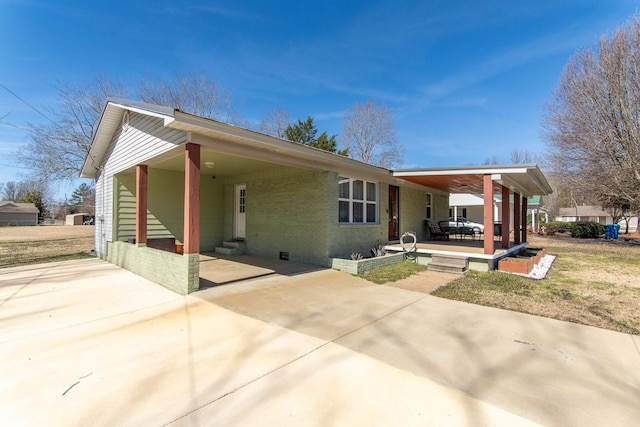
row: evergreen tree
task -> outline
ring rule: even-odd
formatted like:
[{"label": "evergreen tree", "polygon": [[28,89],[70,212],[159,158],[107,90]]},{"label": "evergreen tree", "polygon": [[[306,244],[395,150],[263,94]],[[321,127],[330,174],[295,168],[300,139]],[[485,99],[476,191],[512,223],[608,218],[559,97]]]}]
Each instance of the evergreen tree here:
[{"label": "evergreen tree", "polygon": [[48,212],[44,203],[42,197],[41,193],[37,191],[27,191],[23,197],[18,200],[19,203],[33,203],[37,207],[39,211],[38,218],[38,222],[42,221],[44,217],[48,216]]},{"label": "evergreen tree", "polygon": [[325,130],[317,139],[316,135],[318,131],[316,127],[313,123],[313,118],[309,116],[305,121],[298,119],[297,123],[289,125],[285,130],[284,134],[288,140],[312,147],[346,156],[347,154],[347,150],[337,150],[336,135],[329,136]]},{"label": "evergreen tree", "polygon": [[85,183],[82,183],[74,190],[72,194],[69,202],[71,206],[70,209],[71,213],[80,213],[80,212],[93,214],[94,210],[94,203],[95,193],[94,189]]}]

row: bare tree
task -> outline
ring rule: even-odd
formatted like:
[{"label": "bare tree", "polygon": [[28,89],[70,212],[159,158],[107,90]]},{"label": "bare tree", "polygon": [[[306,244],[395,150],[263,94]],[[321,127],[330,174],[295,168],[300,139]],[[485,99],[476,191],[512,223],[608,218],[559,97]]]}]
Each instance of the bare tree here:
[{"label": "bare tree", "polygon": [[634,17],[611,36],[603,36],[595,49],[583,49],[571,58],[565,68],[555,93],[545,106],[545,115],[543,119],[543,131],[549,142],[556,172],[561,175],[568,185],[580,188],[596,197],[603,205],[612,200],[626,200],[637,212],[640,207],[640,121],[638,117],[640,110],[640,18]]},{"label": "bare tree", "polygon": [[18,161],[36,171],[40,179],[69,180],[77,178],[81,167],[89,149],[90,142],[107,96],[123,97],[125,93],[124,86],[112,82],[107,76],[97,75],[93,83],[84,85],[73,85],[63,82],[59,87],[59,105],[46,109],[52,118],[50,123],[28,124],[29,140],[27,147],[18,151]]},{"label": "bare tree", "polygon": [[503,161],[497,156],[495,155],[490,158],[486,158],[481,164],[482,165],[498,165],[503,163]]},{"label": "bare tree", "polygon": [[343,121],[343,132],[341,136],[341,140],[351,158],[383,167],[391,167],[401,164],[402,160],[403,150],[396,137],[394,117],[385,106],[377,106],[373,100],[368,100],[361,104],[356,103],[353,108],[346,111]]},{"label": "bare tree", "polygon": [[265,115],[259,124],[257,130],[260,132],[283,139],[286,138],[286,130],[291,124],[291,120],[288,111],[280,107],[276,107],[273,111],[266,113]]},{"label": "bare tree", "polygon": [[[18,160],[24,165],[36,171],[40,180],[71,180],[77,178],[87,153],[107,97],[128,97],[127,92],[122,84],[113,81],[106,75],[97,75],[93,82],[83,85],[61,84],[59,88],[59,104],[47,110],[51,118],[51,122],[45,123],[28,124],[29,141],[27,146],[18,152]],[[237,112],[231,109],[230,92],[220,90],[214,82],[205,76],[199,75],[177,75],[174,81],[160,81],[153,83],[149,80],[140,82],[137,95],[132,98],[148,102],[179,109],[185,112],[227,121],[236,117]]]},{"label": "bare tree", "polygon": [[236,123],[239,118],[239,111],[232,108],[232,91],[221,89],[211,78],[202,74],[189,74],[185,75],[176,73],[173,80],[153,80],[145,79],[140,82],[138,88],[138,96],[142,101],[154,104],[172,107],[185,112],[230,123]]},{"label": "bare tree", "polygon": [[4,185],[0,194],[0,199],[10,201],[17,201],[20,197],[18,190],[18,184],[14,181],[7,181]]},{"label": "bare tree", "polygon": [[47,207],[51,202],[51,188],[47,181],[35,179],[30,179],[23,181],[9,181],[5,183],[0,194],[0,200],[6,200],[23,203],[34,203],[40,211],[40,219],[47,214]]},{"label": "bare tree", "polygon": [[528,150],[524,149],[514,148],[510,153],[510,164],[527,164],[536,163],[536,155]]}]

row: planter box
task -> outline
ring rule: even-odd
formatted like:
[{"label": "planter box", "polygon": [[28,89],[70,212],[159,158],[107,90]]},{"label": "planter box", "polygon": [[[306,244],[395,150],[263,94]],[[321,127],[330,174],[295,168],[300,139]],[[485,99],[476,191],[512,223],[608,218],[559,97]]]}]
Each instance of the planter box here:
[{"label": "planter box", "polygon": [[359,274],[377,267],[398,263],[404,261],[404,253],[397,253],[395,254],[388,254],[384,256],[364,259],[356,261],[348,259],[337,258],[333,258],[331,268],[352,274]]},{"label": "planter box", "polygon": [[515,258],[524,259],[528,259],[532,261],[535,266],[539,263],[540,258],[536,253],[524,252],[525,251],[518,253]]},{"label": "planter box", "polygon": [[518,256],[523,258],[528,257],[532,257],[535,264],[539,264],[540,260],[542,260],[546,254],[546,250],[542,248],[533,248],[528,247],[523,250],[523,252],[522,250]]},{"label": "planter box", "polygon": [[511,273],[529,274],[533,268],[533,260],[526,258],[519,258],[507,257],[500,260],[498,264],[498,270]]},{"label": "planter box", "polygon": [[544,248],[531,247],[527,247],[526,249],[525,247],[525,251],[530,252],[534,252],[541,258],[543,258],[546,254],[546,249]]}]

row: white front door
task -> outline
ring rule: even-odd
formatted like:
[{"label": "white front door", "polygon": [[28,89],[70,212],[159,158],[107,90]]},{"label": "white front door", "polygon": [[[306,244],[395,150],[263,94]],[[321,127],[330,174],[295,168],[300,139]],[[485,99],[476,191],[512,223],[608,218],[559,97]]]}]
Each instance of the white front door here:
[{"label": "white front door", "polygon": [[246,236],[246,184],[240,184],[235,186],[234,220],[234,238],[239,239],[244,239]]}]

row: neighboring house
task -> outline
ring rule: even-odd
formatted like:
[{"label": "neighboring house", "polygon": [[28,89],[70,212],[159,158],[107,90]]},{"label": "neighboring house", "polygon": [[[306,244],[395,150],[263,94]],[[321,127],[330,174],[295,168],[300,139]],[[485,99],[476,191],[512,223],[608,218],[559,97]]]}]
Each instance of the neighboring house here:
[{"label": "neighboring house", "polygon": [[589,206],[584,205],[568,208],[559,208],[559,214],[556,220],[564,222],[587,221],[592,221],[604,224],[611,224],[613,220],[611,216],[600,208],[596,206]]},{"label": "neighboring house", "polygon": [[9,201],[0,201],[0,225],[38,225],[38,221],[39,209],[32,203],[20,203]]},{"label": "neighboring house", "polygon": [[[449,185],[459,181],[497,191],[514,191],[520,194],[548,194],[551,190],[536,165],[476,168],[418,169],[392,171],[328,152],[169,108],[121,99],[109,99],[104,109],[80,176],[96,179],[96,251],[99,256],[182,294],[196,291],[199,286],[199,253],[210,251],[244,251],[251,254],[330,267],[333,257],[347,257],[354,252],[368,254],[374,244],[398,240],[405,231],[414,231],[424,240],[425,219],[435,220],[448,218],[449,194],[460,190]],[[171,247],[173,240],[180,245],[182,255],[153,249],[155,244]],[[493,239],[484,241],[484,253],[494,254],[494,244]]]},{"label": "neighboring house", "polygon": [[[559,209],[559,214],[556,218],[557,221],[567,222],[584,221],[593,221],[602,224],[610,224],[614,221],[611,215],[597,206],[583,205],[572,207]],[[631,217],[629,224],[629,231],[635,231],[638,227],[638,217]],[[621,226],[621,231],[624,232],[626,225],[625,219],[618,222]]]},{"label": "neighboring house", "polygon": [[[462,194],[451,194],[449,204],[450,202],[449,217],[463,217],[475,222],[483,223],[483,212],[484,200],[482,194],[471,194],[466,193]],[[533,221],[529,224],[535,232],[539,226],[537,218],[544,216],[545,222],[549,221],[548,213],[545,207],[541,205],[541,195],[535,195],[527,199],[527,218],[530,214]],[[496,222],[502,222],[502,194],[495,194],[493,206],[494,212],[494,217]],[[513,194],[510,197],[510,204],[513,204]],[[511,212],[511,224],[513,224],[513,212]]]},{"label": "neighboring house", "polygon": [[[531,226],[531,231],[538,232],[541,222],[548,223],[550,219],[548,211],[544,205],[542,205],[542,197],[539,195],[535,195],[527,199],[527,225]],[[502,195],[495,195],[496,205],[496,210],[501,213],[502,210]],[[510,203],[513,203],[513,197],[511,194],[510,199]],[[502,221],[501,215],[499,220]],[[529,219],[529,214],[530,216],[530,222]]]},{"label": "neighboring house", "polygon": [[[478,223],[483,223],[483,219],[484,211],[483,213],[484,199],[482,194],[476,194],[462,193],[460,194],[451,194],[449,200],[449,217],[462,217]],[[498,217],[497,205],[494,204],[494,215],[496,219]]]}]

